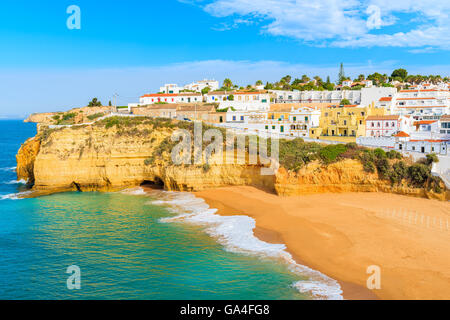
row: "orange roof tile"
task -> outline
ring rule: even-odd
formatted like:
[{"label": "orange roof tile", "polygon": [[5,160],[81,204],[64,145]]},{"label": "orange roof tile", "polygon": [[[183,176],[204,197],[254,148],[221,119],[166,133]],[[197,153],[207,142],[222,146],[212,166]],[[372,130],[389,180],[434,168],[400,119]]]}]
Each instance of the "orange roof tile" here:
[{"label": "orange roof tile", "polygon": [[395,135],[393,136],[398,137],[410,137],[410,135],[403,131],[401,131]]}]

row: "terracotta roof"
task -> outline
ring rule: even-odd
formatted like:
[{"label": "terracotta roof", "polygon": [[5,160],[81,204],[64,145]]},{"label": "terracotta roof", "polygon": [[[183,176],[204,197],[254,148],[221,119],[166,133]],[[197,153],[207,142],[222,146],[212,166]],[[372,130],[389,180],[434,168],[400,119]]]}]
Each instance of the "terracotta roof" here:
[{"label": "terracotta roof", "polygon": [[431,124],[437,121],[438,120],[422,120],[414,122],[414,125],[429,124]]},{"label": "terracotta roof", "polygon": [[366,119],[366,121],[386,120],[398,120],[400,116],[398,115],[382,115],[378,116],[368,116]]},{"label": "terracotta roof", "polygon": [[193,92],[182,92],[177,95],[179,96],[199,96],[203,95],[201,93]]},{"label": "terracotta roof", "polygon": [[209,106],[202,106],[188,105],[185,105],[177,107],[177,111],[181,112],[186,111],[196,111],[200,112],[205,111],[215,111],[215,107],[211,105]]},{"label": "terracotta roof", "polygon": [[398,106],[398,108],[444,108],[448,106],[440,105],[442,106]]},{"label": "terracotta roof", "polygon": [[383,97],[378,100],[380,101],[392,101],[392,97]]},{"label": "terracotta roof", "polygon": [[206,94],[208,95],[227,95],[232,94],[233,91],[231,90],[229,91],[211,91]]},{"label": "terracotta roof", "polygon": [[450,115],[443,115],[440,120],[443,121],[448,122],[446,121],[450,121]]},{"label": "terracotta roof", "polygon": [[148,97],[173,97],[178,95],[176,94],[146,94],[142,96],[141,97],[141,98]]},{"label": "terracotta roof", "polygon": [[410,137],[410,135],[403,131],[398,132],[395,136],[394,134],[394,137]]},{"label": "terracotta roof", "polygon": [[148,108],[152,110],[167,109],[174,110],[176,109],[176,105],[172,104],[155,104],[153,105],[149,105]]},{"label": "terracotta roof", "polygon": [[242,94],[264,94],[268,92],[269,91],[264,90],[262,91],[236,91],[231,94],[237,95]]},{"label": "terracotta roof", "polygon": [[413,98],[399,98],[396,100],[432,100],[437,98],[434,97],[417,97]]},{"label": "terracotta roof", "polygon": [[418,142],[422,141],[431,142],[445,142],[450,140],[434,139],[436,140],[428,139],[424,139],[422,140],[410,140],[410,142]]}]

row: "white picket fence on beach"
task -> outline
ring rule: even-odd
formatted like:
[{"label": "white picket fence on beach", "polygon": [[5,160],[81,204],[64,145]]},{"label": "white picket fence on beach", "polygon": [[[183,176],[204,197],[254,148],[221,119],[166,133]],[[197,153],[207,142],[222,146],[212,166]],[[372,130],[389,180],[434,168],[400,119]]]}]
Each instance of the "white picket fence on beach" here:
[{"label": "white picket fence on beach", "polygon": [[[428,229],[432,230],[446,233],[450,236],[450,219],[447,217],[439,217],[426,215],[419,212],[413,211],[413,212],[406,210],[385,210],[381,211],[377,211],[376,215],[382,218],[392,219],[401,224],[405,226],[412,227],[416,227],[422,229]],[[447,214],[450,215],[450,212]]]}]

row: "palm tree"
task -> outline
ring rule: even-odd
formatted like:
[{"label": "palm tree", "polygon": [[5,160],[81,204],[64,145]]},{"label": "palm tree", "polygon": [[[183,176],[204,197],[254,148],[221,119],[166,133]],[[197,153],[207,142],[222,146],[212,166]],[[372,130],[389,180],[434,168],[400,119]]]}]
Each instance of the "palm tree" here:
[{"label": "palm tree", "polygon": [[223,86],[227,88],[231,88],[233,85],[232,81],[228,78],[226,78],[225,80],[224,78],[223,85]]}]

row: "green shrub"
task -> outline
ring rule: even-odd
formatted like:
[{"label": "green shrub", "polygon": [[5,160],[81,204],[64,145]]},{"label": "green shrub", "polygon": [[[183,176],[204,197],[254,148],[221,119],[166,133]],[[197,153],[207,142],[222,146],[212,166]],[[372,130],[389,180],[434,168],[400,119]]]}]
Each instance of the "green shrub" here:
[{"label": "green shrub", "polygon": [[412,184],[416,186],[423,187],[427,181],[431,176],[431,172],[430,168],[426,165],[419,163],[415,163],[417,164],[414,164],[408,168],[408,176]]},{"label": "green shrub", "polygon": [[93,114],[86,117],[90,120],[93,120],[103,116],[105,114],[101,113],[97,113]]},{"label": "green shrub", "polygon": [[341,144],[336,144],[338,145],[328,145],[322,148],[319,152],[319,156],[322,161],[326,164],[328,164],[334,162],[338,159],[340,155],[347,151],[347,149],[345,145]]},{"label": "green shrub", "polygon": [[60,119],[60,115],[55,115],[51,118],[54,120],[59,120]]},{"label": "green shrub", "polygon": [[389,178],[393,184],[398,183],[399,183],[408,176],[408,168],[404,161],[400,161],[396,163],[395,163],[392,168],[388,173]]},{"label": "green shrub", "polygon": [[391,150],[387,152],[386,155],[389,159],[397,159],[401,160],[403,158],[401,153],[397,151],[393,150]]},{"label": "green shrub", "polygon": [[379,159],[383,159],[386,158],[386,153],[383,149],[379,148],[376,148],[374,151],[375,156]]},{"label": "green shrub", "polygon": [[375,171],[375,166],[373,162],[369,161],[363,163],[363,167],[366,172],[374,173]]},{"label": "green shrub", "polygon": [[76,116],[76,113],[66,113],[65,115],[64,113],[62,120],[65,121],[72,119]]},{"label": "green shrub", "polygon": [[375,163],[379,176],[384,179],[389,178],[389,173],[391,170],[391,166],[389,162],[386,158],[381,158],[383,159],[377,159]]},{"label": "green shrub", "polygon": [[426,162],[428,165],[432,165],[431,164],[439,162],[439,159],[435,153],[430,153],[432,154],[427,154],[426,157]]},{"label": "green shrub", "polygon": [[353,142],[349,142],[351,143],[348,143],[345,145],[347,149],[357,149],[359,148],[357,144],[358,143]]}]

